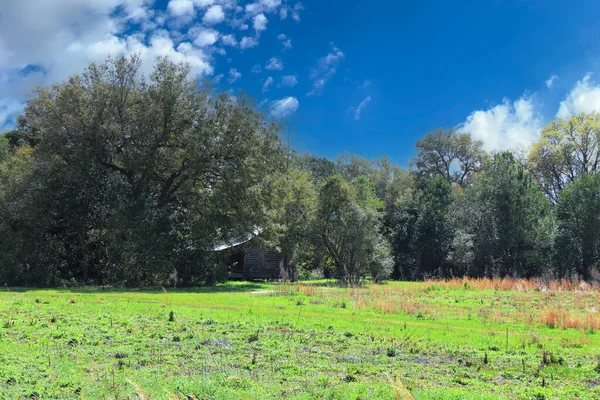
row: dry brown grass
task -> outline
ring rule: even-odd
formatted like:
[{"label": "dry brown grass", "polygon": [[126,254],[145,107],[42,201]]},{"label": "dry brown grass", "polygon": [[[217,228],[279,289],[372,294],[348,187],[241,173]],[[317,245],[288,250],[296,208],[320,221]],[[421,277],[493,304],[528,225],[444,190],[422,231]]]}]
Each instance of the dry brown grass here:
[{"label": "dry brown grass", "polygon": [[401,380],[397,378],[393,378],[393,379],[388,377],[391,386],[394,392],[394,394],[397,400],[415,400],[411,393],[409,391],[404,385]]},{"label": "dry brown grass", "polygon": [[540,322],[552,328],[569,328],[593,330],[600,330],[600,314],[597,312],[587,312],[584,314],[575,314],[564,308],[555,308],[549,307],[542,311],[540,318]]},{"label": "dry brown grass", "polygon": [[444,280],[429,280],[425,281],[423,287],[427,290],[436,287],[444,289],[455,289],[459,288],[485,290],[508,291],[528,292],[535,291],[596,291],[600,290],[600,285],[597,283],[591,283],[579,280],[569,280],[565,279],[548,281],[539,278],[521,279],[507,278],[455,278]]},{"label": "dry brown grass", "polygon": [[316,289],[314,285],[308,285],[300,283],[296,286],[296,291],[301,293],[307,296],[313,296],[315,295]]}]

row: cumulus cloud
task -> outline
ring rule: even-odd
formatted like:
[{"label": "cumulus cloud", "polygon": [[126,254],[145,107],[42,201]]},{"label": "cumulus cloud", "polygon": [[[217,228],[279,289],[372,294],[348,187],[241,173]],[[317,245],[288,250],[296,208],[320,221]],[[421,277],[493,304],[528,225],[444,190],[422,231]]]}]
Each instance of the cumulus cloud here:
[{"label": "cumulus cloud", "polygon": [[331,48],[330,52],[324,57],[318,60],[316,69],[315,67],[311,72],[310,77],[313,83],[313,89],[307,93],[307,96],[317,95],[320,94],[323,88],[330,78],[337,72],[337,68],[344,58],[344,53],[331,42],[330,44]]},{"label": "cumulus cloud", "polygon": [[289,87],[293,87],[298,83],[297,76],[295,75],[290,75],[286,76],[283,76],[281,79],[281,85],[284,86]]},{"label": "cumulus cloud", "polygon": [[270,85],[273,84],[273,78],[269,76],[265,81],[263,84],[262,89],[262,93],[267,92]]},{"label": "cumulus cloud", "polygon": [[257,74],[262,72],[262,68],[261,68],[260,64],[255,64],[252,69],[251,72]]},{"label": "cumulus cloud", "polygon": [[257,35],[260,35],[261,32],[266,30],[267,26],[268,20],[265,15],[261,13],[253,17],[253,27]]},{"label": "cumulus cloud", "polygon": [[236,70],[238,69],[232,68],[229,71],[229,76],[228,81],[231,85],[232,84],[238,80],[241,76],[241,73]]},{"label": "cumulus cloud", "polygon": [[219,5],[214,5],[209,7],[206,12],[202,20],[203,23],[207,25],[212,25],[220,23],[225,19],[225,15],[221,6]]},{"label": "cumulus cloud", "polygon": [[262,13],[271,13],[276,12],[279,6],[281,6],[281,0],[260,0],[253,3],[247,4],[245,7],[245,12],[251,16],[256,15]]},{"label": "cumulus cloud", "polygon": [[287,19],[288,15],[288,11],[287,7],[283,7],[280,9],[279,16],[280,14],[280,19],[283,20]]},{"label": "cumulus cloud", "polygon": [[[14,1],[2,2],[0,32],[0,100],[4,114],[15,110],[14,104],[22,104],[30,90],[37,86],[47,86],[58,81],[63,81],[71,75],[79,73],[92,61],[103,61],[109,56],[115,57],[137,53],[141,59],[141,72],[147,75],[152,70],[156,57],[165,56],[176,62],[190,63],[192,74],[199,76],[211,75],[213,70],[210,52],[206,52],[182,38],[159,28],[171,13],[191,13],[190,2],[174,3],[163,12],[151,9],[151,0],[55,0],[50,1]],[[26,65],[36,66],[26,76],[18,72]],[[194,0],[191,7],[199,7]],[[11,118],[4,118],[4,124]]]},{"label": "cumulus cloud", "polygon": [[194,40],[194,44],[199,47],[211,46],[216,43],[219,37],[219,32],[213,29],[202,28],[198,32]]},{"label": "cumulus cloud", "polygon": [[175,17],[189,16],[193,16],[195,13],[193,0],[170,0],[168,4],[167,9],[170,14]]},{"label": "cumulus cloud", "polygon": [[227,34],[229,35],[224,35],[220,37],[222,44],[226,46],[237,47],[238,43],[234,35],[232,34]]},{"label": "cumulus cloud", "polygon": [[283,63],[282,60],[276,57],[272,57],[267,63],[265,67],[266,70],[278,70],[280,71],[284,69]]},{"label": "cumulus cloud", "polygon": [[240,49],[244,50],[246,49],[253,48],[258,46],[258,41],[255,37],[250,37],[244,36],[240,42]]},{"label": "cumulus cloud", "polygon": [[300,22],[301,19],[300,16],[299,12],[303,10],[304,10],[303,4],[299,2],[297,3],[296,3],[292,12],[292,20],[293,18],[296,22]]},{"label": "cumulus cloud", "polygon": [[21,103],[13,99],[0,99],[0,128],[4,126],[12,125],[11,122],[14,122],[15,118],[22,112],[24,107],[24,103]]},{"label": "cumulus cloud", "polygon": [[358,120],[361,118],[361,114],[364,109],[371,101],[371,97],[370,95],[366,97],[356,108],[354,112],[354,120]]},{"label": "cumulus cloud", "polygon": [[213,78],[213,82],[216,84],[219,84],[223,78],[224,76],[223,74],[219,74],[217,75]]},{"label": "cumulus cloud", "polygon": [[270,102],[270,112],[273,117],[278,118],[285,118],[291,115],[296,112],[299,107],[299,101],[294,97],[285,97],[285,98],[278,100]]},{"label": "cumulus cloud", "polygon": [[280,40],[285,50],[286,49],[290,49],[292,48],[292,44],[291,39],[287,38],[288,37],[284,34],[281,34],[277,36],[278,40]]},{"label": "cumulus cloud", "polygon": [[499,151],[523,148],[527,148],[538,139],[543,125],[543,121],[540,115],[535,110],[533,98],[523,97],[513,102],[505,98],[502,103],[486,110],[473,111],[467,118],[465,122],[459,125],[458,131],[470,133],[475,140],[482,140],[485,151]]},{"label": "cumulus cloud", "polygon": [[591,81],[592,73],[587,73],[572,89],[564,100],[560,102],[560,105],[556,117],[561,118],[566,118],[584,112],[588,113],[596,111],[600,111],[600,86]]},{"label": "cumulus cloud", "polygon": [[214,4],[214,0],[192,0],[195,6],[199,8],[205,8],[209,6]]},{"label": "cumulus cloud", "polygon": [[550,89],[553,85],[554,83],[558,78],[558,76],[556,75],[552,75],[550,78],[545,81],[546,87]]}]

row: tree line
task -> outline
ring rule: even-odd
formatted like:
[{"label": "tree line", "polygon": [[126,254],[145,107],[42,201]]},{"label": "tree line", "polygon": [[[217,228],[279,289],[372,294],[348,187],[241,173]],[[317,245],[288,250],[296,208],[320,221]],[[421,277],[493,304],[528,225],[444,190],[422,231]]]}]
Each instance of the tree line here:
[{"label": "tree line", "polygon": [[280,250],[288,277],[311,274],[334,278],[351,285],[368,278],[378,282],[388,278],[414,280],[432,277],[526,277],[598,279],[600,251],[600,115],[583,114],[549,123],[528,154],[507,151],[488,153],[468,134],[446,129],[435,130],[416,143],[417,154],[406,170],[384,158],[372,160],[346,155],[333,160],[295,152],[281,141],[282,126],[270,121],[249,98],[215,94],[211,87],[189,78],[189,67],[159,58],[151,75],[140,76],[137,56],[90,65],[84,73],[49,88],[36,89],[15,129],[0,136],[0,285],[26,285],[105,284],[134,286],[164,284],[175,275],[182,284],[211,284],[227,279],[227,271],[213,251],[215,244],[260,231],[253,244]]}]

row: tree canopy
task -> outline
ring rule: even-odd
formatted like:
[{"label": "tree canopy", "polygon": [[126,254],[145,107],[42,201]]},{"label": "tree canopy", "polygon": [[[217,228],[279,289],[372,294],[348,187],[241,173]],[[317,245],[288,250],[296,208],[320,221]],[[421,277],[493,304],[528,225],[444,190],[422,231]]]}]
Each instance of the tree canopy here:
[{"label": "tree canopy", "polygon": [[526,158],[510,151],[486,153],[468,133],[445,129],[434,130],[416,143],[416,154],[407,171],[386,158],[371,160],[349,154],[332,159],[294,152],[280,140],[281,126],[273,122],[245,95],[230,97],[192,79],[187,66],[159,58],[151,75],[142,77],[136,56],[92,64],[82,73],[52,87],[36,89],[13,130],[0,135],[0,285],[55,285],[80,284],[141,285],[165,284],[175,275],[182,284],[211,284],[227,278],[229,272],[214,252],[215,244],[251,236],[253,245],[268,247],[282,254],[281,279],[295,279],[302,275],[333,277],[349,285],[371,280],[466,276],[555,277],[597,279],[600,260],[600,115],[583,114],[549,123]]}]

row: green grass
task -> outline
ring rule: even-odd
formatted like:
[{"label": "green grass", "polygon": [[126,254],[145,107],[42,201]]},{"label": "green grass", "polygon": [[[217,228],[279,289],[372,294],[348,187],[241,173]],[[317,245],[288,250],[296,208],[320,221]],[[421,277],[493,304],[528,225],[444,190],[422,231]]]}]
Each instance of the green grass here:
[{"label": "green grass", "polygon": [[357,289],[342,289],[323,285],[310,288],[272,284],[231,283],[213,288],[170,290],[167,295],[161,290],[45,290],[5,289],[0,292],[0,399],[40,398],[181,399],[394,399],[394,392],[389,380],[399,379],[417,399],[600,399],[600,334],[590,329],[552,328],[541,323],[542,312],[548,307],[563,308],[574,314],[595,313],[600,304],[599,292],[529,292],[482,290],[417,283],[394,283]]}]

